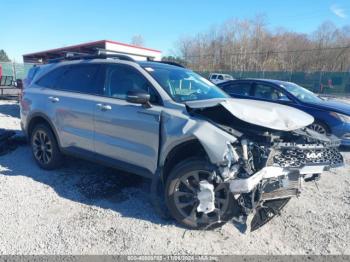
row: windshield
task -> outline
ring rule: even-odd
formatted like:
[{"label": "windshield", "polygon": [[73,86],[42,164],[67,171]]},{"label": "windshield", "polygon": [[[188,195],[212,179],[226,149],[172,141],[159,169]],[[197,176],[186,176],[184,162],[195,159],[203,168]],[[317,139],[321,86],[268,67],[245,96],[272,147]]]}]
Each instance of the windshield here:
[{"label": "windshield", "polygon": [[294,96],[303,102],[316,103],[321,102],[322,100],[322,99],[312,92],[296,84],[292,83],[285,83],[281,85],[280,86],[285,89],[289,92]]},{"label": "windshield", "polygon": [[219,88],[206,79],[195,73],[189,70],[182,68],[178,68],[162,66],[145,66],[145,70],[151,74],[152,76],[172,98],[174,100],[177,102],[182,102],[198,100],[202,100],[216,98],[226,98],[230,97]]}]

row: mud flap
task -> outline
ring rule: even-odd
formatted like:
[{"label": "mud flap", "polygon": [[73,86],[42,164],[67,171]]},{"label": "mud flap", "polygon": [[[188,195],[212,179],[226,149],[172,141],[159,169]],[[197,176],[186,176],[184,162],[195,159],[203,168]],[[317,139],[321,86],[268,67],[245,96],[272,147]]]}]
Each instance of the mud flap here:
[{"label": "mud flap", "polygon": [[264,202],[263,206],[260,206],[256,208],[256,212],[251,222],[251,232],[255,231],[268,222],[274,217],[279,214],[283,207],[289,202],[290,198],[284,198],[286,199],[281,199],[269,200],[265,202]]}]

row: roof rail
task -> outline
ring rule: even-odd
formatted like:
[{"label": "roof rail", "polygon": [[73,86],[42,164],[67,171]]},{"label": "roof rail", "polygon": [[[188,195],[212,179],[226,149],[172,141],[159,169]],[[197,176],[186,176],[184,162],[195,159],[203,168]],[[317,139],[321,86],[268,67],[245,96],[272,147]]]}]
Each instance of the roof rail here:
[{"label": "roof rail", "polygon": [[[95,53],[86,53],[76,52],[66,51],[62,51],[63,56],[58,58],[50,59],[49,58],[48,63],[52,63],[59,62],[67,60],[73,60],[92,59],[98,59],[98,58],[102,59],[113,58],[126,61],[130,61],[135,62],[135,60],[131,57],[127,55],[121,54],[117,52],[109,50],[103,49],[97,49],[96,48]],[[111,52],[115,52],[113,53],[111,55]]]},{"label": "roof rail", "polygon": [[184,68],[186,67],[176,62],[170,61],[156,61],[152,59],[147,58],[147,61],[159,63],[167,64],[183,68]]},{"label": "roof rail", "polygon": [[176,62],[168,61],[153,61],[151,62],[156,62],[160,63],[167,64],[183,68],[184,68],[186,67]]}]

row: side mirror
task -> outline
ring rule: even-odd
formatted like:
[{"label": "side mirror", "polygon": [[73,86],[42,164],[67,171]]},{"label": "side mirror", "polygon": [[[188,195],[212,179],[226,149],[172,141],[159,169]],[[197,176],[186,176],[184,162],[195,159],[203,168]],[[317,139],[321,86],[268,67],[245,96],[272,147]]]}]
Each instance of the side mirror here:
[{"label": "side mirror", "polygon": [[141,104],[147,107],[150,107],[150,102],[149,104],[150,98],[150,94],[143,90],[131,90],[127,92],[127,96],[126,100],[131,103]]}]

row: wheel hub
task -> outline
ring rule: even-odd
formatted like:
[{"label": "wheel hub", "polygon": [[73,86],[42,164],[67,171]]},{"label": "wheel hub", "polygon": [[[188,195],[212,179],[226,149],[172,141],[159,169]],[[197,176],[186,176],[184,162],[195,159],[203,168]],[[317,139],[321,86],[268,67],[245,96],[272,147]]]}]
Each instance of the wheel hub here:
[{"label": "wheel hub", "polygon": [[52,157],[52,146],[51,141],[46,133],[40,130],[39,130],[34,134],[32,144],[33,142],[33,149],[35,158],[40,162],[44,164],[46,164],[50,162]]}]

